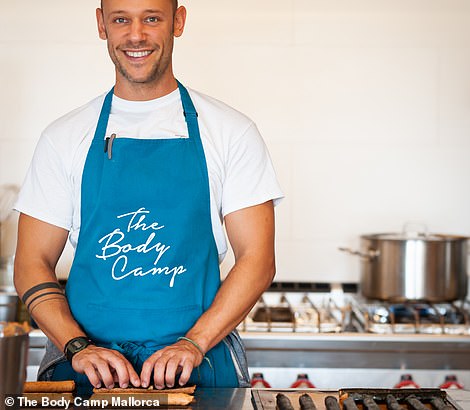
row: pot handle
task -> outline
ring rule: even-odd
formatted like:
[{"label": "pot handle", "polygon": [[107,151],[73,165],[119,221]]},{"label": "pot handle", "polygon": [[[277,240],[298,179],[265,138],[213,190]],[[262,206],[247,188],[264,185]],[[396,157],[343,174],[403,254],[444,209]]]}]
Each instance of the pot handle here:
[{"label": "pot handle", "polygon": [[372,260],[380,255],[380,251],[379,250],[371,249],[368,250],[367,253],[362,252],[353,250],[349,248],[341,247],[339,247],[338,250],[344,252],[348,253],[355,256],[358,256],[364,259]]}]

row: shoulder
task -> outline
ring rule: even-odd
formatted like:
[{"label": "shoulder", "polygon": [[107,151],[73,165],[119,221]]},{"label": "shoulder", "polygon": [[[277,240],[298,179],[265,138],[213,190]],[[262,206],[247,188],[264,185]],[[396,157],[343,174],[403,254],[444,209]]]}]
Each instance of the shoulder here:
[{"label": "shoulder", "polygon": [[43,132],[43,138],[47,139],[49,143],[58,149],[65,148],[70,148],[74,147],[81,142],[96,128],[98,118],[105,94],[103,94],[57,119],[47,126]]},{"label": "shoulder", "polygon": [[210,125],[224,131],[224,133],[234,133],[240,135],[244,133],[249,128],[254,125],[253,121],[246,115],[225,103],[217,99],[192,89],[188,89],[199,116],[199,121],[210,124]]}]

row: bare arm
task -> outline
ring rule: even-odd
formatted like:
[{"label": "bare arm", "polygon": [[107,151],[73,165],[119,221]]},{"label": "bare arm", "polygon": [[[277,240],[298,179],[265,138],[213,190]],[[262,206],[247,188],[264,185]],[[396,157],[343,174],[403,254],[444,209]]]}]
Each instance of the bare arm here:
[{"label": "bare arm", "polygon": [[[44,222],[22,213],[19,218],[18,235],[18,241],[15,259],[15,267],[14,282],[19,296],[23,297],[24,293],[36,285],[47,282],[57,282],[55,268],[66,243],[68,231],[64,229]],[[86,374],[94,386],[100,386],[102,380],[106,386],[114,385],[114,379],[118,379],[121,385],[128,383],[130,376],[134,385],[140,385],[140,380],[130,364],[120,353],[97,347],[91,346],[73,356],[73,367],[77,372]],[[60,351],[64,350],[65,344],[72,338],[86,335],[72,316],[67,301],[64,297],[48,298],[44,297],[41,302],[34,305],[31,315],[42,330]]]},{"label": "bare arm", "polygon": [[[46,282],[57,282],[55,271],[56,264],[64,248],[67,238],[68,232],[64,229],[43,222],[22,213],[19,218],[18,235],[18,241],[15,259],[15,270],[14,281],[18,294],[21,298],[27,290],[38,284]],[[48,337],[61,351],[64,347],[66,342],[74,337],[84,335],[83,331],[73,319],[65,298],[58,298],[37,305],[32,313],[35,320]]]},{"label": "bare arm", "polygon": [[[274,242],[274,216],[273,203],[270,201],[263,204],[243,209],[227,215],[225,219],[227,233],[235,255],[235,263],[219,290],[211,306],[200,318],[186,336],[194,341],[206,352],[218,343],[240,323],[272,281],[275,273]],[[197,348],[184,340],[157,352],[148,359],[144,365],[141,376],[142,386],[148,385],[153,369],[156,388],[162,388],[165,384],[172,388],[178,368],[183,369],[179,380],[181,385],[187,382],[194,367],[198,366],[202,360],[202,355]]]}]

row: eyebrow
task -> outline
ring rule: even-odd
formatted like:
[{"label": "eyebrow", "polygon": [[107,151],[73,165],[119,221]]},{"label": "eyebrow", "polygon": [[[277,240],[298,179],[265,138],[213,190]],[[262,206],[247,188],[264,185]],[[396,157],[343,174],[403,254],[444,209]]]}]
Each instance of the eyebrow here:
[{"label": "eyebrow", "polygon": [[[154,9],[147,9],[142,12],[144,13],[163,13],[163,11],[162,10]],[[112,12],[108,15],[121,14],[125,14],[129,12],[130,11],[122,10],[117,10]]]}]

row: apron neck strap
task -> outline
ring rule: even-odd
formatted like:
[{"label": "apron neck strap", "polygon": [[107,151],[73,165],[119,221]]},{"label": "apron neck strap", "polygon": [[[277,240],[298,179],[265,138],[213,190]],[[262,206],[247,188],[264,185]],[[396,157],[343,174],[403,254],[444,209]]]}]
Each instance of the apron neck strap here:
[{"label": "apron neck strap", "polygon": [[200,140],[200,133],[198,123],[198,114],[191,99],[187,90],[179,81],[177,81],[183,107],[183,111],[186,123],[188,128],[189,138]]},{"label": "apron neck strap", "polygon": [[105,98],[100,114],[96,130],[94,136],[94,140],[103,141],[106,134],[107,127],[112,103],[112,99],[114,92],[114,86],[108,93]]},{"label": "apron neck strap", "polygon": [[[200,139],[200,135],[197,117],[198,115],[193,103],[186,88],[177,80],[178,87],[180,92],[185,120],[187,124],[189,136],[191,138]],[[94,140],[103,141],[106,134],[107,127],[111,109],[114,90],[114,86],[108,93],[105,98],[103,104],[94,137]]]}]

